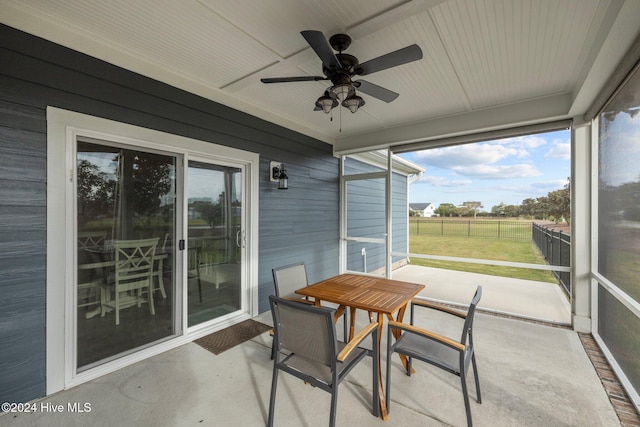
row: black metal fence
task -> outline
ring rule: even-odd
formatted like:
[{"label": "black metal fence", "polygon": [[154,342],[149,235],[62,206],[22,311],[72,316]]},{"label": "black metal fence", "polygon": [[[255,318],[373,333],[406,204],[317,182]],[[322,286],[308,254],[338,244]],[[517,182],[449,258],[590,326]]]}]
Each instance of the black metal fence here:
[{"label": "black metal fence", "polygon": [[[549,265],[570,267],[571,239],[571,235],[560,231],[552,230],[538,224],[533,224],[533,240]],[[562,287],[568,295],[571,295],[571,277],[569,272],[553,272],[559,281]]]},{"label": "black metal fence", "polygon": [[419,235],[435,235],[465,237],[479,237],[501,239],[532,240],[532,223],[528,221],[479,220],[475,219],[464,220],[450,219],[411,218],[409,222],[409,230],[410,234]]}]

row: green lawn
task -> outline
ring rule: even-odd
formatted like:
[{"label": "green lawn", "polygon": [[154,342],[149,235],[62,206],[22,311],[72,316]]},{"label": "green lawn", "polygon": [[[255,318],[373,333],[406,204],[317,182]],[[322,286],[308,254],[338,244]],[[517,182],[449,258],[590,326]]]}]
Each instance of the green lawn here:
[{"label": "green lawn", "polygon": [[[506,261],[536,264],[547,264],[532,241],[524,241],[501,239],[491,239],[445,236],[438,236],[410,235],[410,252],[419,254]],[[410,264],[491,275],[557,283],[555,276],[548,271],[486,265],[422,259],[413,257]]]}]

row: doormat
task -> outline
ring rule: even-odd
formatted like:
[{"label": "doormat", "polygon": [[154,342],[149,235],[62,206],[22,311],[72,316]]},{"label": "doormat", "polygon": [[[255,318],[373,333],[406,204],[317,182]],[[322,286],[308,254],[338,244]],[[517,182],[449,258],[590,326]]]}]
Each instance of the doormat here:
[{"label": "doormat", "polygon": [[196,340],[194,342],[212,353],[217,355],[235,346],[251,339],[271,329],[271,326],[249,319]]}]

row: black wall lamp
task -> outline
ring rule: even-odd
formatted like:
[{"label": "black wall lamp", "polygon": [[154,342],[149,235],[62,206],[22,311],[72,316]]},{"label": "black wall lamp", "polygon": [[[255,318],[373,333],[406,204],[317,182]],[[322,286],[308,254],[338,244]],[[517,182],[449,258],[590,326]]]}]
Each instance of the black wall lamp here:
[{"label": "black wall lamp", "polygon": [[278,189],[288,189],[288,177],[284,168],[284,164],[282,163],[272,161],[270,164],[270,168],[271,172],[270,181],[279,183]]}]

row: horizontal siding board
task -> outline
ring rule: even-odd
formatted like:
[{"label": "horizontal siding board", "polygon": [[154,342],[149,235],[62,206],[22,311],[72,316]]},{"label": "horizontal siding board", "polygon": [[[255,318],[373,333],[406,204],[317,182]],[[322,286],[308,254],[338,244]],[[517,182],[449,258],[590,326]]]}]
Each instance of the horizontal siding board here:
[{"label": "horizontal siding board", "polygon": [[38,230],[42,232],[46,232],[46,223],[44,220],[46,213],[46,207],[44,206],[36,207],[8,206],[0,204],[0,233],[12,232],[17,228],[21,228],[29,230]]},{"label": "horizontal siding board", "polygon": [[13,206],[22,206],[26,207],[30,206],[37,207],[46,206],[46,183],[44,180],[36,182],[15,180],[0,178],[0,205]]},{"label": "horizontal siding board", "polygon": [[[20,263],[34,262],[35,256],[40,255],[46,252],[45,236],[43,232],[41,238],[32,240],[24,239],[19,239],[18,233],[13,233],[13,235],[4,234],[0,237],[5,237],[11,240],[0,243],[0,256],[2,259],[1,266],[5,269],[10,269],[15,265],[20,265]],[[38,268],[39,266],[33,264],[33,268]]]},{"label": "horizontal siding board", "polygon": [[17,181],[44,182],[46,179],[46,158],[31,155],[28,153],[19,153],[14,150],[8,154],[0,146],[0,176],[13,177]]},{"label": "horizontal siding board", "polygon": [[0,125],[0,152],[4,155],[16,154],[33,157],[46,160],[46,134],[19,129],[10,128]]},{"label": "horizontal siding board", "polygon": [[25,105],[0,99],[0,126],[15,129],[24,129],[37,132],[43,135],[46,133],[46,122],[43,118],[44,114],[44,109]]}]

